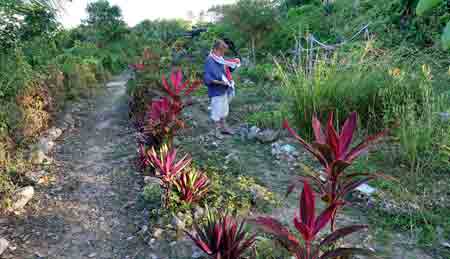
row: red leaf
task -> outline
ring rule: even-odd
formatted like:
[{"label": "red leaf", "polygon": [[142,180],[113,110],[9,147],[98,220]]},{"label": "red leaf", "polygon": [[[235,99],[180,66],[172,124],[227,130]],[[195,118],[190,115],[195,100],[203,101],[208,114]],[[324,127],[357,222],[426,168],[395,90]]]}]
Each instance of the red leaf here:
[{"label": "red leaf", "polygon": [[303,190],[300,199],[299,214],[301,222],[305,224],[310,228],[313,226],[315,217],[315,199],[314,194],[308,182],[304,180]]},{"label": "red leaf", "polygon": [[356,128],[357,118],[357,114],[356,112],[352,112],[345,122],[342,128],[339,139],[339,157],[336,158],[338,159],[342,159],[348,154],[349,150],[353,137]]},{"label": "red leaf", "polygon": [[169,95],[173,97],[174,95],[175,97],[175,94],[172,90],[170,86],[166,80],[164,75],[162,75],[162,81],[164,88]]},{"label": "red leaf", "polygon": [[345,159],[346,161],[350,162],[354,161],[357,157],[367,150],[369,146],[381,138],[388,134],[390,130],[388,129],[387,129],[375,135],[370,136],[365,140],[357,146],[351,150]]},{"label": "red leaf", "polygon": [[318,232],[327,225],[336,209],[337,209],[337,205],[335,204],[333,204],[330,206],[323,212],[321,214],[315,221],[313,233],[314,237]]},{"label": "red leaf", "polygon": [[326,160],[320,152],[319,152],[315,149],[308,143],[299,136],[289,125],[288,121],[286,120],[284,120],[283,125],[283,127],[289,131],[291,135],[299,141],[304,147],[304,148],[316,157],[322,165],[326,166],[328,164]]},{"label": "red leaf", "polygon": [[336,130],[335,129],[333,123],[334,119],[333,112],[331,112],[329,116],[327,127],[327,139],[328,143],[332,150],[334,157],[335,158],[339,156],[339,141]]},{"label": "red leaf", "polygon": [[254,222],[261,227],[262,227],[265,232],[275,235],[282,243],[285,247],[291,251],[300,245],[300,244],[294,235],[290,233],[290,231],[278,221],[275,219],[268,217],[259,217],[250,221]]},{"label": "red leaf", "polygon": [[354,226],[345,227],[337,230],[332,233],[326,237],[321,241],[319,246],[328,246],[332,244],[338,240],[344,237],[353,233],[367,228],[367,225],[352,225]]},{"label": "red leaf", "polygon": [[316,116],[313,116],[312,122],[312,126],[314,133],[316,142],[320,144],[325,144],[326,142],[326,138],[323,132],[321,123],[317,118]]},{"label": "red leaf", "polygon": [[298,217],[295,217],[293,221],[294,225],[296,228],[300,233],[305,241],[312,241],[314,238],[314,236],[312,232],[312,228],[311,228],[302,222],[301,221]]}]

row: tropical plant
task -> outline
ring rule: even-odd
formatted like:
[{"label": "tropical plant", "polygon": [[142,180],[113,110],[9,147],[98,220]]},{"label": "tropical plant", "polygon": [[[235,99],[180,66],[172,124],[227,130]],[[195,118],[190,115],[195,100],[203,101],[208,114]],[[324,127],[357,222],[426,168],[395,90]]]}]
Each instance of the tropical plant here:
[{"label": "tropical plant", "polygon": [[162,81],[164,89],[167,93],[172,99],[176,109],[175,111],[178,113],[184,108],[184,105],[181,98],[190,95],[194,91],[200,86],[201,82],[197,80],[191,83],[189,79],[183,82],[183,73],[180,68],[180,70],[174,71],[173,70],[170,76],[171,86],[163,75],[162,77]]},{"label": "tropical plant", "polygon": [[149,107],[148,105],[146,123],[144,126],[144,132],[146,135],[155,137],[160,145],[165,140],[170,144],[176,131],[184,127],[184,123],[178,116],[181,110],[181,105],[173,101],[167,97],[164,97],[158,100],[154,100]]},{"label": "tropical plant", "polygon": [[[309,152],[315,157],[324,168],[325,173],[324,177],[325,181],[323,182],[320,175],[308,175],[306,178],[315,182],[322,196],[322,199],[330,205],[335,204],[345,204],[344,197],[360,185],[369,181],[378,176],[375,174],[345,174],[345,169],[351,165],[360,155],[367,151],[370,145],[388,133],[389,131],[385,130],[375,135],[367,137],[363,142],[353,148],[351,146],[354,135],[357,125],[357,113],[353,111],[344,123],[340,133],[335,130],[333,123],[333,112],[329,116],[327,126],[324,131],[319,120],[314,115],[312,121],[312,126],[315,138],[315,142],[310,144],[300,137],[289,125],[287,121],[284,122],[284,126],[300,143]],[[331,219],[331,226],[332,232],[335,228],[336,212],[337,208],[336,206]],[[292,191],[296,184],[295,182],[288,188],[288,194]],[[301,177],[296,181],[302,183],[305,177]]]},{"label": "tropical plant", "polygon": [[[420,0],[417,4],[416,11],[417,15],[422,16],[428,12],[446,1],[442,0]],[[446,49],[450,49],[450,22],[449,20],[444,30],[441,38],[442,44]]]},{"label": "tropical plant", "polygon": [[[143,159],[142,164],[145,166],[151,165],[155,169],[154,176],[160,179],[162,183],[162,187],[165,191],[164,196],[164,206],[168,206],[168,197],[169,197],[171,188],[175,180],[183,171],[187,167],[191,164],[192,159],[186,155],[177,161],[177,150],[174,148],[170,148],[165,144],[163,144],[157,153],[153,146],[150,150],[145,151],[145,155],[140,159]],[[140,150],[145,150],[142,146]]]},{"label": "tropical plant", "polygon": [[266,232],[273,235],[288,251],[298,259],[315,259],[338,258],[345,256],[356,254],[369,255],[374,255],[371,251],[359,248],[337,248],[333,247],[337,241],[352,233],[368,228],[364,225],[354,225],[338,229],[319,241],[318,234],[330,221],[334,212],[340,204],[333,203],[327,208],[317,217],[315,213],[315,196],[313,190],[305,180],[303,190],[300,196],[300,201],[298,215],[294,217],[293,222],[296,229],[300,234],[302,242],[287,228],[280,222],[274,218],[261,216],[251,220],[262,228]]},{"label": "tropical plant", "polygon": [[190,168],[192,169],[186,170],[173,182],[173,184],[180,200],[186,203],[191,204],[199,201],[208,192],[209,182],[207,175],[201,172],[196,170],[195,168]]},{"label": "tropical plant", "polygon": [[194,224],[194,233],[185,232],[194,241],[196,245],[212,259],[237,259],[242,258],[243,254],[254,244],[256,235],[248,233],[245,228],[245,221],[239,221],[229,215],[220,213],[216,214],[208,210],[207,215],[206,223],[200,225]]}]

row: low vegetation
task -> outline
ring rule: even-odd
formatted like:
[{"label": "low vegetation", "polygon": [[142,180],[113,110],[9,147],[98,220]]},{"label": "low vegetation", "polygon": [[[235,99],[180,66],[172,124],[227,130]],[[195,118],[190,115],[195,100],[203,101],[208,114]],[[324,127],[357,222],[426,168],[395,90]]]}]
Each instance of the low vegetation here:
[{"label": "low vegetation", "polygon": [[[196,35],[191,22],[179,20],[144,21],[132,28],[125,24],[119,8],[104,0],[90,3],[87,8],[88,17],[83,24],[73,29],[63,29],[56,19],[57,11],[48,1],[21,1],[5,0],[0,5],[0,208],[8,208],[12,192],[23,184],[24,173],[32,168],[29,157],[31,147],[67,104],[94,95],[111,76],[125,71],[132,72],[133,77],[128,83],[130,118],[137,131],[137,168],[147,180],[142,195],[151,211],[152,224],[163,226],[182,216],[184,233],[210,258],[284,258],[290,256],[300,259],[348,258],[351,254],[374,256],[377,252],[344,244],[343,238],[362,230],[370,229],[368,225],[339,226],[339,218],[351,204],[349,200],[357,188],[368,182],[379,191],[362,212],[370,222],[390,230],[400,230],[417,237],[417,244],[435,256],[446,257],[449,253],[438,247],[450,237],[449,212],[450,134],[449,114],[450,86],[450,10],[447,1],[361,0],[322,1],[318,0],[239,0],[235,3],[210,8],[214,22],[198,21],[197,26],[208,29]],[[289,203],[289,197],[282,197],[259,182],[258,178],[231,167],[224,168],[222,155],[214,152],[204,159],[196,159],[180,141],[196,122],[186,115],[194,99],[207,95],[201,81],[204,60],[216,38],[225,38],[232,47],[232,54],[241,58],[244,67],[235,75],[239,91],[250,93],[243,102],[254,105],[236,116],[237,121],[290,134],[315,161],[300,161],[306,165],[284,190],[289,194],[298,186],[302,187],[296,215],[292,218],[293,229],[269,215],[273,209]],[[318,199],[325,205],[317,215]],[[323,126],[320,121],[328,116],[327,124]]]}]

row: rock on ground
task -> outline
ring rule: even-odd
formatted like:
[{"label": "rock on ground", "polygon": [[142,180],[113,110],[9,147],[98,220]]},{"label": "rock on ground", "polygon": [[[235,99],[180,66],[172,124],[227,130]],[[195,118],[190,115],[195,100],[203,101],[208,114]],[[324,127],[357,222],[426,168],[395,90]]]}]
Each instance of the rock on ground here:
[{"label": "rock on ground", "polygon": [[8,247],[9,246],[9,242],[5,239],[4,238],[0,238],[0,255],[2,255]]},{"label": "rock on ground", "polygon": [[17,211],[23,209],[28,202],[33,198],[34,194],[34,189],[32,186],[28,186],[19,189],[14,193],[12,198],[13,200],[12,205],[11,207],[13,211]]}]

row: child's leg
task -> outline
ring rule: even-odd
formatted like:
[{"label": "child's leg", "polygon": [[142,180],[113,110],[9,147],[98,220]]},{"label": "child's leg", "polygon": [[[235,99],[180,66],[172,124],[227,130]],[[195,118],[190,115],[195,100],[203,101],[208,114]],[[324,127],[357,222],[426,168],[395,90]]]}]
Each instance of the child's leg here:
[{"label": "child's leg", "polygon": [[222,131],[223,133],[231,135],[234,133],[228,125],[227,126],[226,119],[229,113],[229,105],[231,100],[231,96],[227,95],[226,95],[224,99],[225,99],[224,104],[224,111],[223,115],[224,115],[222,119],[222,126],[223,124]]},{"label": "child's leg", "polygon": [[223,138],[220,134],[224,126],[223,121],[223,119],[225,115],[226,109],[226,104],[225,106],[226,101],[225,96],[216,96],[211,98],[211,109],[210,116],[212,121],[213,121],[215,129],[214,128],[216,137],[220,139]]}]

